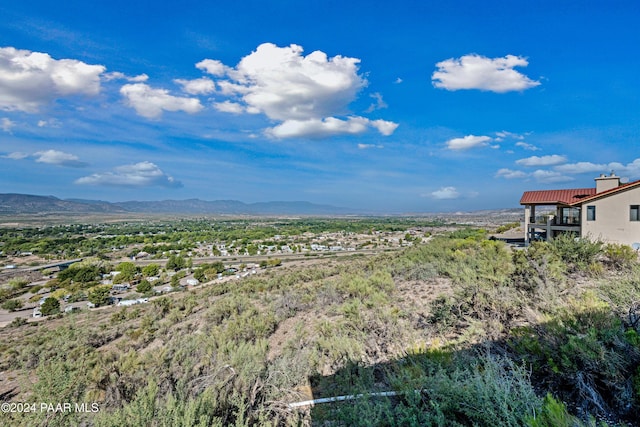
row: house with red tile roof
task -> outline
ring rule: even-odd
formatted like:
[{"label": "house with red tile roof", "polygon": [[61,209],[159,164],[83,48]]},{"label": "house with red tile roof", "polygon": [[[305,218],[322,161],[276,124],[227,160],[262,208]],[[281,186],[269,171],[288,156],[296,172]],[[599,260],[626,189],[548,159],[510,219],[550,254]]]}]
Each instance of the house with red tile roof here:
[{"label": "house with red tile roof", "polygon": [[[608,176],[603,174],[596,178],[596,188],[525,191],[519,203],[525,207],[525,244],[539,237],[550,240],[561,233],[572,232],[582,237],[597,239],[607,242],[627,244],[640,248],[640,180],[621,185],[620,178],[612,173]],[[555,206],[554,214],[536,217],[536,209],[540,206]]]}]

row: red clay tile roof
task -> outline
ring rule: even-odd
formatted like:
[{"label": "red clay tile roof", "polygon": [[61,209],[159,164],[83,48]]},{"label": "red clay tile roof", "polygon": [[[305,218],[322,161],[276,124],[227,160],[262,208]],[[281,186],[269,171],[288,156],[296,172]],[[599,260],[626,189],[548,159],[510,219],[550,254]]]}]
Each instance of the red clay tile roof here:
[{"label": "red clay tile roof", "polygon": [[570,205],[574,203],[578,203],[587,198],[596,194],[595,188],[585,188],[581,189],[548,190],[529,191],[525,191],[520,201],[520,205],[532,205],[536,204],[545,205],[545,204],[550,205],[561,204]]}]

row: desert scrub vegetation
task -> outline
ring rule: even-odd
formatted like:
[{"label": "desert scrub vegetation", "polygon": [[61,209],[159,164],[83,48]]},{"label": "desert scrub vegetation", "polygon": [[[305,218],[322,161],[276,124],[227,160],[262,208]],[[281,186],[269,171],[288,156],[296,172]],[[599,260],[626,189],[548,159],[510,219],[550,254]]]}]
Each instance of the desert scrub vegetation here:
[{"label": "desert scrub vegetation", "polygon": [[[13,325],[0,330],[0,373],[13,381],[2,384],[0,394],[14,400],[39,398],[54,402],[100,402],[98,414],[10,414],[5,418],[10,425],[184,426],[199,425],[347,425],[522,426],[638,425],[640,409],[640,269],[636,254],[617,246],[566,238],[550,243],[536,243],[525,249],[512,250],[499,241],[487,240],[484,230],[462,229],[449,235],[433,236],[428,243],[368,258],[326,260],[308,267],[286,265],[245,279],[214,284],[196,290],[152,299],[150,304],[121,308],[107,308],[43,322]],[[358,396],[344,401],[300,409],[288,408],[290,402],[341,395]]]}]

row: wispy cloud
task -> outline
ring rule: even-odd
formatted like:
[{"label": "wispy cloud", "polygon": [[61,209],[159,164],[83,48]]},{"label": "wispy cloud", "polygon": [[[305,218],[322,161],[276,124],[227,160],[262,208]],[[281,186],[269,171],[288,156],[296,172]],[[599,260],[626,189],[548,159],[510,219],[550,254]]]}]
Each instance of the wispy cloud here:
[{"label": "wispy cloud", "polygon": [[14,126],[15,128],[16,123],[11,120],[10,119],[5,117],[5,118],[0,119],[0,127],[4,132],[11,133],[11,132]]},{"label": "wispy cloud", "polygon": [[14,152],[1,156],[1,157],[13,160],[21,160],[26,158],[30,156],[30,154],[22,152]]},{"label": "wispy cloud", "polygon": [[524,57],[509,55],[498,58],[489,58],[475,54],[470,54],[457,58],[451,58],[436,64],[437,69],[432,76],[432,82],[435,87],[452,91],[466,89],[475,89],[500,93],[515,91],[522,91],[540,85],[540,82],[532,80],[514,69],[516,67],[526,67],[529,63]]},{"label": "wispy cloud", "polygon": [[557,171],[571,174],[594,173],[607,173],[613,171],[621,175],[627,175],[632,178],[636,178],[640,177],[640,157],[629,163],[625,164],[618,162],[614,162],[599,164],[588,162],[584,162],[570,163],[558,166],[554,168]]},{"label": "wispy cloud", "polygon": [[3,156],[2,157],[14,160],[21,160],[31,158],[36,161],[34,162],[66,167],[80,168],[88,166],[88,163],[80,161],[79,157],[73,154],[53,149],[43,151],[39,151],[31,154],[22,152],[13,152]]},{"label": "wispy cloud", "polygon": [[37,122],[37,126],[41,128],[46,127],[54,128],[58,128],[62,126],[61,122],[55,118],[51,118],[51,119],[44,120],[40,120]]},{"label": "wispy cloud", "polygon": [[520,147],[524,149],[524,150],[533,151],[537,151],[541,149],[536,146],[522,141],[521,141],[514,144],[518,147]]},{"label": "wispy cloud", "polygon": [[525,178],[529,175],[528,174],[522,171],[507,169],[509,168],[502,168],[496,172],[495,177],[501,177],[507,179],[520,179]]},{"label": "wispy cloud", "polygon": [[537,170],[530,174],[536,181],[543,183],[558,183],[569,182],[574,180],[574,178],[565,175],[561,173],[556,171],[544,170]]},{"label": "wispy cloud", "polygon": [[500,131],[495,133],[496,137],[495,139],[498,141],[502,141],[506,139],[514,139],[521,140],[525,138],[525,135],[523,135],[507,131]]},{"label": "wispy cloud", "polygon": [[384,145],[380,144],[366,144],[360,143],[357,145],[358,149],[364,150],[365,149],[380,149],[384,148]]},{"label": "wispy cloud", "polygon": [[375,110],[384,109],[388,107],[389,106],[385,103],[381,94],[377,92],[370,94],[370,97],[374,99],[375,102],[370,105],[365,111],[368,113],[375,111]]},{"label": "wispy cloud", "polygon": [[517,160],[516,164],[523,166],[530,167],[534,167],[547,166],[558,165],[564,163],[566,163],[567,159],[565,156],[559,155],[548,155],[544,156],[533,156]]}]

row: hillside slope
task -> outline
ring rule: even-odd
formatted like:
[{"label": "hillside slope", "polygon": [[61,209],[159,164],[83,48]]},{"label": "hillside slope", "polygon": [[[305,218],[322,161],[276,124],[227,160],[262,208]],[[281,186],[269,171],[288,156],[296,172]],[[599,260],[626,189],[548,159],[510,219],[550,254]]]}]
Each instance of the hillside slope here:
[{"label": "hillside slope", "polygon": [[[536,244],[527,251],[512,252],[505,246],[468,233],[465,239],[438,237],[425,245],[368,259],[327,259],[308,267],[284,266],[250,278],[208,285],[193,291],[157,298],[147,305],[85,312],[32,325],[16,325],[0,330],[0,372],[4,379],[32,375],[32,382],[13,382],[14,388],[0,390],[13,401],[100,402],[99,413],[9,414],[7,419],[19,426],[47,421],[48,425],[66,425],[82,422],[103,426],[136,425],[374,425],[580,425],[592,415],[607,425],[637,425],[640,406],[640,308],[629,304],[640,299],[640,268],[636,258],[623,250],[565,238],[554,245]],[[363,393],[361,398],[292,410],[287,404],[297,401]],[[369,393],[396,391],[396,397],[372,397]]]}]

